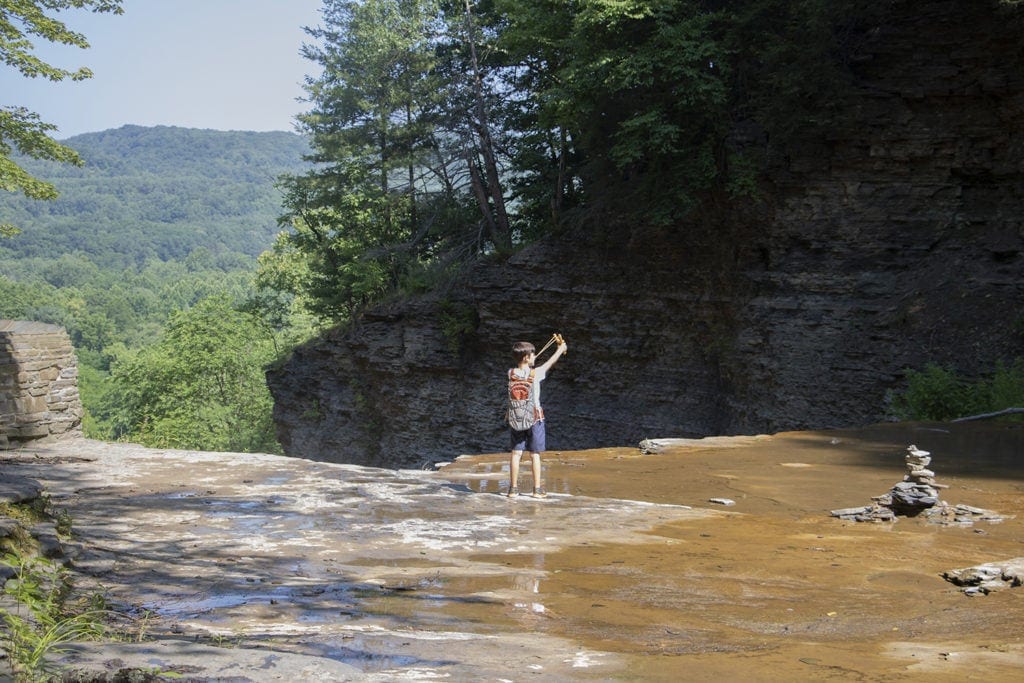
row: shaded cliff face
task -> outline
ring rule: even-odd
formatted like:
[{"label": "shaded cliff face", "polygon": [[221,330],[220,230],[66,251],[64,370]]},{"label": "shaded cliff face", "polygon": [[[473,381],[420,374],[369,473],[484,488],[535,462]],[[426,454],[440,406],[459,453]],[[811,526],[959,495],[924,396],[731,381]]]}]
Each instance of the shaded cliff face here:
[{"label": "shaded cliff face", "polygon": [[1024,53],[1019,35],[982,3],[969,11],[949,1],[907,5],[897,20],[871,34],[856,64],[857,96],[847,103],[852,123],[822,139],[806,140],[773,170],[768,199],[756,220],[721,217],[721,224],[661,233],[638,230],[630,244],[607,247],[579,238],[535,244],[505,264],[482,264],[443,302],[428,297],[373,311],[355,329],[331,334],[298,350],[284,366],[268,374],[279,437],[286,452],[309,458],[385,466],[413,465],[465,453],[502,451],[508,446],[501,415],[510,344],[522,338],[541,345],[554,331],[563,333],[571,347],[543,385],[551,450],[632,444],[643,438],[748,433],[857,425],[885,419],[885,391],[903,386],[905,370],[936,361],[972,374],[992,369],[998,359],[1024,354]]}]

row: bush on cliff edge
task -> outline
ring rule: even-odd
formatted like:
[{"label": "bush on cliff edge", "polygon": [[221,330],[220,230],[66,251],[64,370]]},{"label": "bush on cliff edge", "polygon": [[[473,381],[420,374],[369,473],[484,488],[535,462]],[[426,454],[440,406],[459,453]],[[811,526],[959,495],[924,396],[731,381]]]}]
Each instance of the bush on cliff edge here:
[{"label": "bush on cliff edge", "polygon": [[1012,407],[1024,406],[1024,359],[1018,358],[1011,363],[999,363],[991,377],[982,377],[972,381],[951,370],[932,363],[927,364],[922,371],[907,370],[908,387],[904,392],[890,394],[889,399],[895,416],[902,420],[924,420],[945,421],[976,414],[1000,411]]}]

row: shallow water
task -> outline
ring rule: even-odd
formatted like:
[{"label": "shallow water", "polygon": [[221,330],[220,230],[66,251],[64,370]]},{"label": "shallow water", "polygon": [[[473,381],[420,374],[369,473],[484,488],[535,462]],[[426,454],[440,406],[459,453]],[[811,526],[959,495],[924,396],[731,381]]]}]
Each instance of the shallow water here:
[{"label": "shallow water", "polygon": [[[451,680],[764,681],[825,680],[1016,681],[1024,669],[1024,586],[973,598],[940,577],[943,571],[1024,556],[1024,427],[967,422],[959,425],[881,425],[862,429],[690,440],[647,455],[635,447],[547,453],[543,465],[549,499],[507,498],[507,455],[464,456],[436,472],[388,471],[270,456],[166,451],[94,442],[28,449],[4,462],[44,481],[55,506],[69,509],[82,550],[74,564],[119,602],[153,611],[150,633],[165,638],[217,638],[241,647],[291,652],[352,664],[379,682],[447,677]],[[829,510],[867,505],[902,479],[907,445],[931,451],[943,501],[993,510],[1007,517],[1004,522],[945,527],[917,518],[887,523],[853,523],[831,517]],[[529,467],[519,485],[530,490]]]},{"label": "shallow water", "polygon": [[[1024,555],[1024,428],[977,423],[956,425],[882,425],[863,429],[700,441],[648,455],[627,448],[549,454],[544,462],[549,491],[713,508],[712,497],[735,500],[724,516],[671,522],[653,527],[649,544],[618,544],[615,517],[588,520],[607,531],[603,540],[550,553],[477,557],[485,562],[502,560],[527,574],[510,577],[508,587],[521,593],[525,582],[532,596],[517,607],[522,626],[571,638],[591,648],[626,655],[630,677],[648,680],[713,680],[741,675],[757,680],[890,680],[927,675],[931,680],[1016,680],[1024,669],[1024,586],[972,599],[939,576],[943,571]],[[997,524],[978,523],[970,527],[940,526],[918,518],[886,523],[854,523],[830,517],[829,510],[866,505],[903,478],[905,448],[911,443],[931,452],[943,501],[990,509],[1012,518]],[[444,471],[446,475],[494,472],[504,455],[465,458]],[[496,493],[505,483],[493,477],[480,480],[479,489]],[[523,507],[548,505],[525,498]]]}]

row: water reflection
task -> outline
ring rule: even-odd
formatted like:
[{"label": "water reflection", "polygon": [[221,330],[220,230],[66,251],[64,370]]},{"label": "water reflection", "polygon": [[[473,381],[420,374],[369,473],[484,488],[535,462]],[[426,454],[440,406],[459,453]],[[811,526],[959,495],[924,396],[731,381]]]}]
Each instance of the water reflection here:
[{"label": "water reflection", "polygon": [[537,614],[543,614],[546,609],[540,597],[541,576],[544,572],[544,554],[534,554],[532,565],[534,571],[528,574],[518,573],[512,575],[511,582],[514,593],[519,595],[526,594],[530,598],[515,602],[514,606],[518,609],[526,609]]}]

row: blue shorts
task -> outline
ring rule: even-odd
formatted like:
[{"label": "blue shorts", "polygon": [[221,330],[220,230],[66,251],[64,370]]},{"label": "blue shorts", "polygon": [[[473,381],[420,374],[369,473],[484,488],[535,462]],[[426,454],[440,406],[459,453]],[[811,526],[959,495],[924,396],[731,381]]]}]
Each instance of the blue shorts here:
[{"label": "blue shorts", "polygon": [[540,453],[546,450],[546,443],[545,424],[543,420],[535,422],[528,430],[519,431],[510,429],[511,451],[523,451],[533,453]]}]

